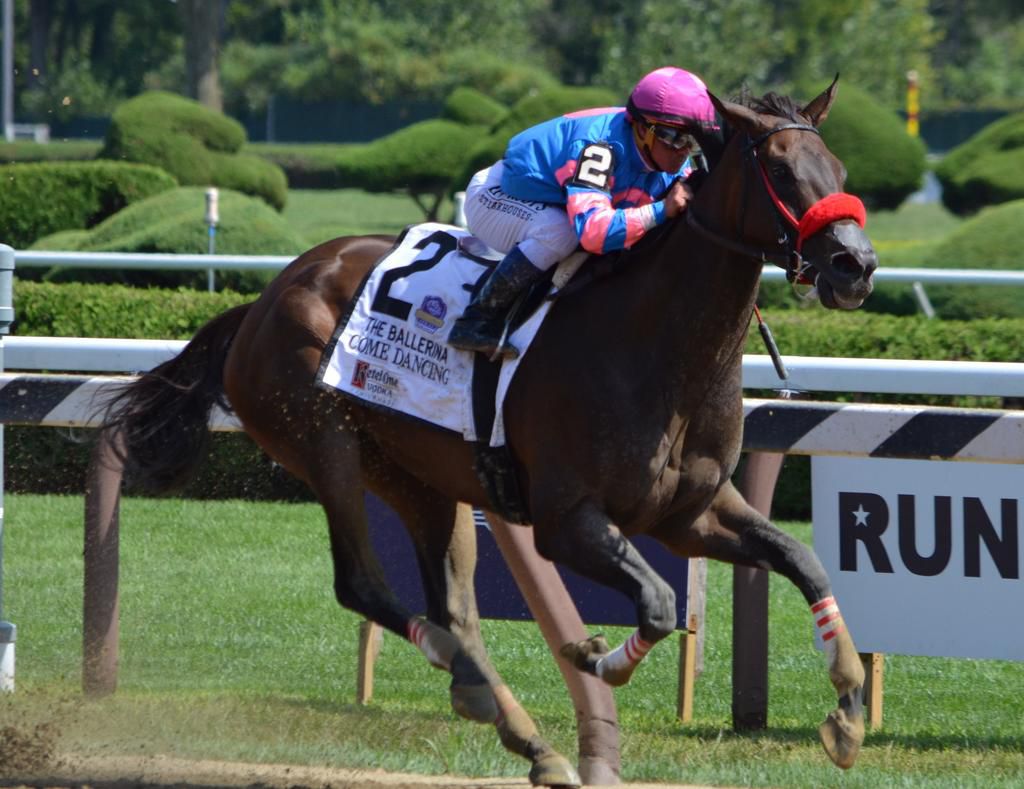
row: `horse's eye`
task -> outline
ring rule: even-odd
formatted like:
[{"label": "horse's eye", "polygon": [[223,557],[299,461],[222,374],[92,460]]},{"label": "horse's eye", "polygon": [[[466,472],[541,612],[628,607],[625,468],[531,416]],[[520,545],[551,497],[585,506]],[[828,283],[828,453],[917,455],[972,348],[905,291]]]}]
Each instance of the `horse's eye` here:
[{"label": "horse's eye", "polygon": [[773,177],[774,178],[780,181],[786,181],[791,180],[792,175],[788,166],[780,163],[778,164],[773,164],[770,169]]}]

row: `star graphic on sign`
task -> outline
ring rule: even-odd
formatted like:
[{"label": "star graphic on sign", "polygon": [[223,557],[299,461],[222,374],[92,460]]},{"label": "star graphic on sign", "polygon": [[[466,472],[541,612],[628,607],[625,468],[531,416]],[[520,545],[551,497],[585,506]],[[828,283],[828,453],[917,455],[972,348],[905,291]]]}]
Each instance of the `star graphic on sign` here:
[{"label": "star graphic on sign", "polygon": [[852,513],[855,517],[856,525],[861,526],[867,526],[867,519],[870,513],[864,510],[862,504],[859,504],[858,509]]}]

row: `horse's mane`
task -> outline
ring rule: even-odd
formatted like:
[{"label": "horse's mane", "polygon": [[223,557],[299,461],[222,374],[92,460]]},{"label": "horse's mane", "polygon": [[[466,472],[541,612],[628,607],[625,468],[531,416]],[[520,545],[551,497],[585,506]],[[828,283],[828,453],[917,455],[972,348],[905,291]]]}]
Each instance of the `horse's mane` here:
[{"label": "horse's mane", "polygon": [[802,108],[790,97],[770,91],[759,97],[750,95],[744,91],[736,102],[741,104],[760,113],[776,116],[790,121],[799,123],[804,121],[800,114]]}]

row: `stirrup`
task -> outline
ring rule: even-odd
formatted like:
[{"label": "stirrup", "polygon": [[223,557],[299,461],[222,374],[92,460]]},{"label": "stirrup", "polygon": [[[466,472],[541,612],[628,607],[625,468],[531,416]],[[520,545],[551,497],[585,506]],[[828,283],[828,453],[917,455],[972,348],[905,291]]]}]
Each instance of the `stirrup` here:
[{"label": "stirrup", "polygon": [[506,320],[501,334],[494,350],[489,357],[489,361],[495,362],[501,359],[516,360],[520,355],[520,350],[508,341],[511,322]]}]

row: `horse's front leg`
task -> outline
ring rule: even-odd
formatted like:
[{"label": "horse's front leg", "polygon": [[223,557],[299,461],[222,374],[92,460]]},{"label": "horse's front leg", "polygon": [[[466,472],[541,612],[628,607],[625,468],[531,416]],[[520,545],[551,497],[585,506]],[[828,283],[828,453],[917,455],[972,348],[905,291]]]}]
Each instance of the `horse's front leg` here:
[{"label": "horse's front leg", "polygon": [[605,512],[593,500],[585,499],[568,513],[548,518],[535,510],[534,537],[538,553],[546,559],[563,565],[583,576],[619,591],[634,601],[639,627],[621,646],[611,650],[603,636],[597,635],[583,641],[562,646],[561,654],[579,669],[595,675],[612,686],[624,685],[653,645],[671,633],[676,627],[675,593],[671,587],[656,574],[639,552],[621,533]]},{"label": "horse's front leg", "polygon": [[[494,668],[483,644],[474,584],[474,574],[477,560],[476,528],[469,505],[460,505],[413,479],[398,467],[390,467],[384,475],[388,482],[387,488],[381,491],[400,515],[415,545],[423,579],[429,619],[452,633],[458,641],[462,650],[485,677],[498,710],[493,722],[502,745],[509,751],[531,761],[529,780],[536,786],[579,786],[582,782],[578,771],[542,737],[535,723]],[[476,688],[461,688],[453,681],[453,695],[476,692]]]},{"label": "horse's front leg", "polygon": [[[782,574],[794,583],[808,602],[817,631],[823,640],[830,678],[839,698],[839,705],[818,729],[826,751],[835,764],[843,768],[851,767],[856,759],[864,737],[863,700],[864,668],[832,594],[830,581],[819,559],[810,548],[777,528],[747,503],[730,482],[717,493],[708,511],[681,541],[690,543],[683,551],[688,555],[701,554],[728,562],[771,570]],[[670,541],[663,528],[658,535],[667,545]],[[697,551],[692,544],[695,537],[700,543]]]}]

